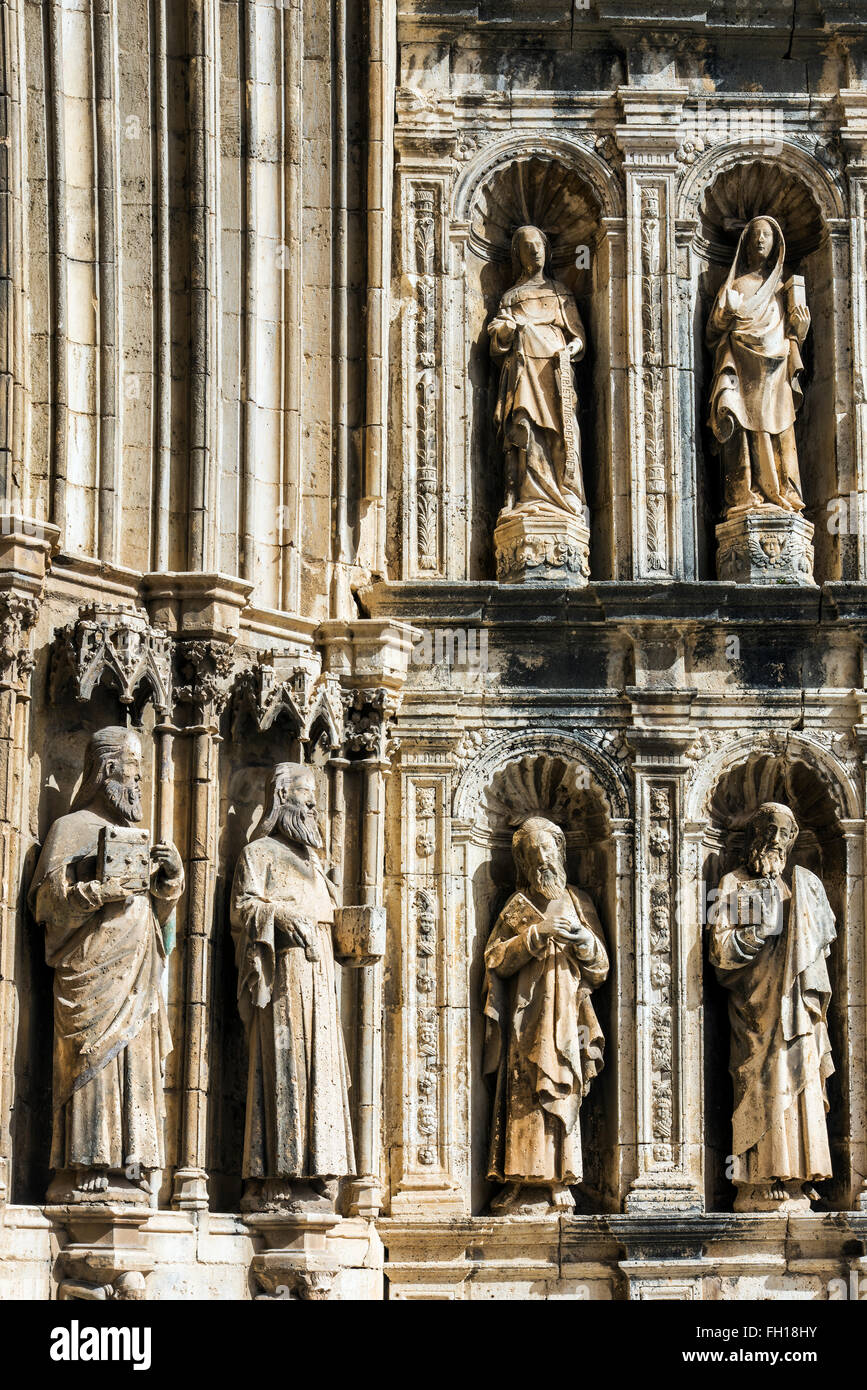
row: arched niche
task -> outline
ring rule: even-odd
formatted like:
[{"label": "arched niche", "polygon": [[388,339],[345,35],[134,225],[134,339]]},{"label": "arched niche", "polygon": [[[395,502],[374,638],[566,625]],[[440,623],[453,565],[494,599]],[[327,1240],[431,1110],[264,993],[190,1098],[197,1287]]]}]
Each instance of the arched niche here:
[{"label": "arched niche", "polygon": [[802,350],[805,368],[802,380],[804,399],[795,427],[807,519],[814,523],[815,575],[817,582],[855,575],[855,545],[828,525],[830,501],[854,487],[849,439],[838,430],[837,418],[851,373],[848,316],[848,245],[843,194],[830,173],[807,152],[781,142],[770,151],[735,145],[715,146],[693,167],[680,192],[680,228],[689,230],[691,290],[682,340],[691,344],[694,370],[694,433],[696,457],[696,517],[698,578],[716,578],[716,526],[723,516],[722,468],[707,421],[713,360],[704,338],[715,297],[734,259],[739,234],[747,221],[763,213],[778,220],[786,242],[785,280],[795,273],[803,276],[813,323]]},{"label": "arched niche", "polygon": [[[210,1002],[211,1054],[209,1126],[209,1183],[212,1209],[237,1211],[242,1195],[242,1164],[249,1063],[248,1042],[237,1005],[238,974],[230,922],[231,890],[237,861],[246,844],[255,837],[267,803],[270,778],[276,763],[291,761],[307,764],[314,772],[319,824],[327,868],[340,858],[350,885],[359,872],[353,848],[357,836],[344,837],[345,824],[359,825],[360,801],[357,776],[342,778],[342,816],[336,814],[334,769],[328,760],[340,737],[335,712],[325,700],[316,700],[304,718],[283,706],[266,728],[259,727],[254,713],[243,702],[236,687],[235,697],[223,715],[218,757],[220,798],[217,870],[214,889],[214,924]],[[349,1065],[355,1065],[355,1036],[352,1028],[357,972],[337,970],[336,979]]]},{"label": "arched niche", "polygon": [[489,578],[494,572],[492,536],[504,491],[504,463],[493,420],[499,381],[499,365],[491,358],[487,328],[503,294],[514,282],[510,238],[519,225],[537,225],[548,236],[551,252],[547,273],[564,283],[575,296],[587,336],[587,352],[576,368],[583,470],[591,523],[591,575],[601,579],[614,577],[615,569],[611,467],[615,386],[610,293],[621,272],[623,210],[620,192],[610,171],[590,152],[562,141],[542,140],[502,146],[468,169],[456,187],[452,216],[460,235],[465,275],[465,315],[459,330],[466,335],[466,439],[468,506],[472,519],[468,544],[468,573],[470,578]]},{"label": "arched niche", "polygon": [[453,802],[455,840],[464,842],[471,1031],[469,1090],[472,1211],[484,1212],[493,1190],[486,1177],[493,1093],[482,1073],[484,1022],[481,1009],[485,946],[493,924],[516,884],[510,843],[516,828],[532,815],[545,816],[565,831],[568,881],[590,892],[599,914],[610,959],[609,978],[592,996],[605,1038],[605,1062],[580,1110],[585,1179],[576,1191],[577,1209],[588,1213],[619,1209],[617,1145],[625,1141],[619,1130],[621,1072],[630,1046],[623,1023],[631,1003],[620,976],[628,949],[619,915],[628,899],[627,792],[620,775],[598,752],[570,738],[540,734],[514,738],[484,755],[463,774]]},{"label": "arched niche", "polygon": [[747,823],[763,801],[779,801],[791,807],[800,828],[788,865],[808,868],[822,880],[835,915],[837,936],[827,963],[833,992],[827,1018],[836,1073],[828,1080],[828,1124],[834,1177],[816,1187],[830,1210],[850,1207],[860,1161],[851,1142],[863,1108],[863,1086],[851,1067],[852,988],[861,986],[852,966],[857,947],[852,938],[861,890],[862,823],[849,820],[853,791],[827,754],[818,754],[807,744],[790,741],[783,746],[730,750],[706,781],[700,815],[702,826],[696,833],[696,885],[700,895],[699,920],[702,925],[705,1193],[708,1210],[731,1210],[735,1190],[725,1171],[731,1143],[732,1085],[729,1070],[730,1037],[727,994],[709,961],[708,900],[725,874],[744,862]]}]

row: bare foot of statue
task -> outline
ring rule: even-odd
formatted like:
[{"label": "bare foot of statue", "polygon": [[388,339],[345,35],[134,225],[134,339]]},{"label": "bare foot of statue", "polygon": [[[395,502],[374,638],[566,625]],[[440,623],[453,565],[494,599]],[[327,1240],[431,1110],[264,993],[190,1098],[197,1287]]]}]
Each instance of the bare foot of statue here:
[{"label": "bare foot of statue", "polygon": [[785,1185],[780,1179],[774,1179],[769,1188],[768,1195],[774,1200],[785,1200],[789,1195]]},{"label": "bare foot of statue", "polygon": [[338,1194],[339,1180],[335,1177],[318,1177],[311,1180],[311,1186],[314,1192],[320,1196],[323,1202],[327,1204],[333,1210],[335,1206]]},{"label": "bare foot of statue", "polygon": [[808,1185],[803,1188],[803,1195],[811,1202],[821,1200],[821,1194],[812,1185]]},{"label": "bare foot of statue", "polygon": [[495,1214],[505,1213],[514,1207],[520,1199],[522,1184],[518,1182],[511,1182],[504,1185],[502,1189],[492,1199],[490,1203],[490,1211]]},{"label": "bare foot of statue", "polygon": [[104,1168],[93,1168],[89,1169],[79,1169],[76,1181],[76,1189],[84,1193],[94,1193],[106,1191],[109,1185],[108,1169]]}]

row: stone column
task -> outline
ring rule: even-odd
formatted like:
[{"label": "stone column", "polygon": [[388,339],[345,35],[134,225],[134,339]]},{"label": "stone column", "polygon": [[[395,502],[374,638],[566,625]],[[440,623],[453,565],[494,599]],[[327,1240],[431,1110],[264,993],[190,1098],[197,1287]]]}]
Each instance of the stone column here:
[{"label": "stone column", "polygon": [[677,160],[682,108],[688,89],[679,87],[663,89],[621,87],[618,91],[624,117],[615,134],[623,152],[627,211],[627,313],[626,336],[629,377],[631,534],[632,539],[632,578],[683,577],[684,571],[683,523],[678,510],[678,489],[670,484],[671,461],[680,458],[677,350],[677,291],[675,239]]},{"label": "stone column", "polygon": [[635,749],[636,813],[636,1006],[635,1010],[637,1130],[637,1174],[625,1203],[629,1213],[668,1211],[698,1213],[704,1208],[701,1175],[701,1114],[695,1098],[701,1095],[700,1011],[695,978],[697,944],[688,930],[684,906],[686,900],[681,839],[683,783],[687,767],[683,754],[694,738],[687,725],[690,691],[634,691],[633,726],[628,739]]},{"label": "stone column", "polygon": [[25,816],[22,794],[27,762],[27,706],[29,702],[29,679],[33,664],[29,641],[43,597],[44,577],[60,534],[54,526],[5,515],[0,516],[0,1207],[9,1200],[11,1184],[11,1142],[10,1127],[13,1096],[17,1005],[15,971],[20,862],[20,829]]},{"label": "stone column", "polygon": [[852,377],[854,383],[853,418],[856,516],[849,516],[849,530],[856,529],[858,549],[858,577],[863,581],[867,574],[867,91],[860,89],[843,89],[838,96],[846,120],[839,133],[848,155],[847,171],[850,195],[849,213]]},{"label": "stone column", "polygon": [[469,1122],[465,1112],[465,1097],[447,1079],[461,1074],[469,1057],[467,971],[449,969],[449,960],[466,956],[465,925],[456,921],[453,909],[460,870],[468,849],[469,833],[454,836],[451,810],[455,733],[432,733],[430,729],[406,729],[401,740],[400,765],[391,818],[395,859],[401,868],[390,877],[389,899],[400,930],[399,949],[394,952],[388,1004],[394,1063],[389,1070],[392,1216],[459,1214],[469,1208],[461,1179],[469,1171]]},{"label": "stone column", "polygon": [[176,734],[192,741],[183,941],[185,982],[181,1127],[172,1201],[178,1209],[208,1209],[207,1171],[210,983],[219,804],[218,755],[220,717],[230,693],[234,646],[241,612],[253,587],[247,582],[218,575],[169,573],[144,576],[143,586],[151,615],[174,637],[176,676],[175,701],[189,711],[189,720]]},{"label": "stone column", "polygon": [[[341,678],[346,709],[345,746],[347,757],[359,767],[363,778],[362,798],[360,903],[368,908],[383,904],[384,855],[385,778],[390,766],[386,751],[389,720],[397,713],[415,631],[404,624],[375,619],[354,622],[332,621],[321,624],[315,638],[324,648],[324,670]],[[356,1127],[356,1177],[347,1184],[347,1213],[370,1218],[377,1216],[382,1206],[382,962],[358,970],[356,1094],[354,1100]]]}]

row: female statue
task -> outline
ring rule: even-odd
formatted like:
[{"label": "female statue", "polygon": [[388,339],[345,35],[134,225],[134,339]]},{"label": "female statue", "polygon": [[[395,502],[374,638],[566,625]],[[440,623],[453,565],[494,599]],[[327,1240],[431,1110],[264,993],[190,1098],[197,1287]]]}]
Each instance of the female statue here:
[{"label": "female statue", "polygon": [[708,322],[707,341],[716,354],[711,388],[709,425],[723,452],[727,517],[767,506],[798,514],[804,507],[793,424],[802,399],[799,378],[803,365],[799,349],[810,327],[810,313],[803,302],[802,281],[798,276],[781,286],[786,243],[775,219],[762,216],[749,221],[740,237],[735,258]]},{"label": "female statue", "polygon": [[548,248],[546,236],[535,226],[521,226],[512,237],[512,255],[517,281],[502,297],[497,314],[488,326],[493,357],[501,362],[499,393],[494,418],[504,450],[506,463],[506,496],[501,520],[515,511],[533,514],[564,513],[584,519],[585,504],[572,363],[585,353],[585,334],[573,294],[564,285],[544,274]]}]

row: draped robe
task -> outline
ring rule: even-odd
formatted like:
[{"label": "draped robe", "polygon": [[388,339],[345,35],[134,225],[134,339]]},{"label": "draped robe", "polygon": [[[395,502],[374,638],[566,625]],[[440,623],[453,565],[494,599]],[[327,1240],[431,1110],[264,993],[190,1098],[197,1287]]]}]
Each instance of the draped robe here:
[{"label": "draped robe", "polygon": [[[315,853],[308,858],[282,839],[269,834],[247,844],[236,866],[231,899],[231,921],[236,950],[239,1007],[248,1031],[250,1057],[243,1165],[243,1177],[302,1179],[312,1177],[341,1177],[355,1172],[348,1092],[349,1076],[338,1006],[332,936],[334,910],[331,888]],[[319,959],[310,961],[303,947],[290,945],[284,929],[299,917],[312,922],[311,942]]]},{"label": "draped robe", "polygon": [[800,865],[793,870],[791,891],[780,877],[775,880],[782,902],[783,930],[761,942],[751,925],[738,920],[738,887],[755,879],[745,867],[724,876],[714,911],[710,953],[720,981],[728,989],[731,1032],[731,1070],[734,1086],[733,1141],[734,1179],[745,1182],[819,1180],[832,1176],[825,1113],[827,1109],[826,1080],[834,1071],[826,1020],[831,991],[826,960],[836,935],[833,912],[820,879]]},{"label": "draped robe", "polygon": [[99,834],[103,827],[117,824],[94,811],[85,808],[57,819],[48,834],[30,887],[29,902],[34,916],[46,929],[46,963],[54,969],[54,1031],[52,1168],[97,1167],[119,1170],[136,1163],[146,1170],[164,1167],[164,1065],[172,1044],[160,985],[166,957],[162,928],[183,889],[183,873],[175,879],[161,872],[151,878],[151,890],[102,907],[89,885],[96,877]]},{"label": "draped robe", "polygon": [[[573,294],[562,284],[546,278],[541,285],[517,285],[506,292],[488,329],[493,357],[502,362],[495,419],[505,450],[525,450],[525,464],[517,479],[517,508],[529,511],[563,511],[579,516],[585,499],[579,460],[573,471],[564,444],[564,410],[561,392],[559,353],[576,338],[584,339],[584,329]],[[569,410],[568,425],[573,442],[573,458],[580,460],[580,437],[574,403]],[[570,374],[569,393],[572,397],[571,362],[565,368]]]},{"label": "draped robe", "polygon": [[580,1104],[603,1063],[604,1039],[589,998],[591,990],[604,981],[610,968],[599,921],[589,895],[570,886],[565,897],[547,904],[545,919],[563,915],[588,928],[596,943],[590,960],[579,960],[575,946],[539,938],[535,925],[516,933],[503,921],[509,903],[494,924],[485,952],[484,1012],[486,1021],[484,1073],[497,1075],[488,1174],[491,1180],[573,1184],[582,1181],[583,1169],[579,1117]]},{"label": "draped robe", "polygon": [[716,440],[722,446],[726,475],[726,504],[728,510],[771,504],[787,510],[801,511],[804,507],[793,424],[802,400],[800,381],[803,364],[797,340],[789,328],[784,293],[781,286],[785,248],[780,228],[771,218],[764,218],[774,230],[773,262],[758,287],[735,308],[730,295],[746,272],[745,241],[750,225],[742,233],[730,272],[719,292],[707,326],[707,342],[715,355],[710,397],[709,425]]}]

